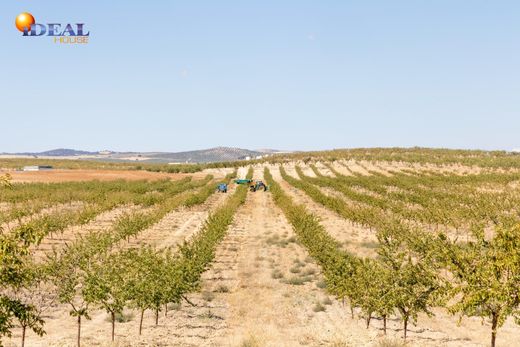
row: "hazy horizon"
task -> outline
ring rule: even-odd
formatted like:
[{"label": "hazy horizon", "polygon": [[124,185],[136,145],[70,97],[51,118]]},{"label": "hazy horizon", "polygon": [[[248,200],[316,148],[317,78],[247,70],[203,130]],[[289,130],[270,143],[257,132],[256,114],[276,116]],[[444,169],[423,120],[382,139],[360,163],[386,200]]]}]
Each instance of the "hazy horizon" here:
[{"label": "hazy horizon", "polygon": [[216,146],[212,147],[197,148],[186,150],[153,150],[149,151],[133,150],[122,150],[116,151],[109,148],[88,150],[82,148],[64,147],[58,147],[35,151],[16,151],[8,152],[0,150],[0,154],[6,155],[17,154],[22,154],[26,153],[30,154],[34,153],[37,154],[55,150],[69,150],[91,152],[93,153],[105,151],[109,151],[117,153],[176,153],[194,151],[200,151],[218,148],[232,148],[255,151],[272,150],[283,152],[307,152],[320,151],[344,149],[365,149],[386,148],[388,149],[393,148],[410,149],[414,148],[435,149],[460,150],[504,151],[508,152],[513,151],[520,151],[520,147],[512,148],[499,148],[493,149],[471,148],[461,148],[439,147],[408,146],[404,147],[394,146],[368,147],[343,147],[329,148],[309,149],[305,149],[275,148],[271,147],[261,148],[251,148],[232,146]]}]

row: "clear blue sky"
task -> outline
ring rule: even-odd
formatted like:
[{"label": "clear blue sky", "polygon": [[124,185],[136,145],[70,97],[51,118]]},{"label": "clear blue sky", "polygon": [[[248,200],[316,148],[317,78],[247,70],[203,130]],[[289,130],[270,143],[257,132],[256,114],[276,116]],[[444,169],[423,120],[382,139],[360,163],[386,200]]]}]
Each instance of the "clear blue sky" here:
[{"label": "clear blue sky", "polygon": [[[0,128],[0,151],[37,151],[60,147],[94,150],[178,151],[223,145],[249,148],[310,149],[386,146],[425,146],[463,148],[507,149],[520,147],[520,1],[479,0],[279,1],[161,1],[98,0],[82,1],[2,0],[0,6]],[[23,11],[31,12],[38,22],[84,22],[92,34],[87,46],[54,45],[51,38],[23,38],[14,26],[14,18]]]}]

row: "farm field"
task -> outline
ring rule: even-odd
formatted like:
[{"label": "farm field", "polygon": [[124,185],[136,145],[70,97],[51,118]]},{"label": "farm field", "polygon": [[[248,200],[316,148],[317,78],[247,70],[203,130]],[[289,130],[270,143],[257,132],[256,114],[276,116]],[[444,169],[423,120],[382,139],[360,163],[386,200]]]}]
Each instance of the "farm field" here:
[{"label": "farm field", "polygon": [[[520,306],[520,158],[488,153],[448,153],[413,150],[395,154],[370,151],[299,154],[262,162],[237,163],[237,168],[211,169],[185,174],[139,171],[86,169],[14,174],[0,189],[0,221],[2,248],[2,297],[12,309],[2,343],[6,346],[315,346],[516,346],[520,328],[515,322]],[[234,182],[235,178],[263,180],[270,189],[256,192]],[[226,195],[215,190],[221,181],[229,184]]]},{"label": "farm field", "polygon": [[[73,170],[60,169],[48,171],[25,172],[9,171],[9,173],[12,177],[12,183],[19,183],[44,182],[50,183],[99,180],[100,181],[108,181],[120,179],[127,180],[151,180],[170,179],[174,180],[190,176],[200,177],[204,175],[203,173],[196,173],[192,174],[178,173],[155,172],[132,170],[97,170],[91,169]],[[209,173],[218,174],[233,171],[231,170],[207,169],[205,174]]]}]

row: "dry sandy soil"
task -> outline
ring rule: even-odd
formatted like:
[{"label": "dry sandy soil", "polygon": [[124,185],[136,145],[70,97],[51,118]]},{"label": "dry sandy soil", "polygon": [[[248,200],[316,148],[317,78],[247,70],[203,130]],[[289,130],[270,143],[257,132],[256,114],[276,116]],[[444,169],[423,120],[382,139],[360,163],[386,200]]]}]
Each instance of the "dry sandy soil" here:
[{"label": "dry sandy soil", "polygon": [[[218,247],[216,258],[211,267],[203,276],[202,291],[188,296],[190,303],[184,302],[179,306],[171,306],[166,317],[163,311],[156,327],[151,311],[145,314],[143,335],[138,335],[138,312],[127,311],[131,321],[116,324],[116,343],[110,343],[110,324],[104,311],[93,311],[92,320],[84,322],[82,335],[83,346],[263,346],[378,346],[383,338],[381,321],[375,319],[369,329],[365,328],[363,319],[350,317],[350,308],[327,294],[319,268],[299,243],[292,228],[281,211],[275,204],[270,192],[248,193],[246,203],[239,209],[225,239]],[[487,321],[482,327],[480,319],[464,319],[458,328],[456,318],[437,308],[435,317],[419,316],[418,326],[410,328],[408,346],[442,346],[455,347],[488,345],[490,330]],[[195,233],[210,213],[225,201],[229,194],[213,194],[205,204],[188,209],[179,209],[170,213],[161,221],[128,243],[123,243],[119,247],[134,247],[145,244],[161,247],[175,246]],[[321,217],[321,222],[329,233],[342,243],[343,248],[362,256],[374,256],[375,232],[356,226],[312,201],[306,194],[288,185],[281,177],[278,168],[270,167],[273,177],[293,199]],[[57,305],[48,314],[46,327],[47,335],[40,339],[29,331],[26,346],[75,346],[76,325],[66,306]],[[61,242],[70,241],[84,233],[108,228],[123,210],[114,210],[102,215],[95,221],[81,228],[72,228],[62,235],[63,240],[45,240],[38,252],[47,251]],[[497,346],[516,346],[520,328],[509,321],[499,331]],[[367,169],[380,171],[399,170],[398,166],[373,168],[368,162],[362,165],[351,165],[352,171],[367,174]],[[400,320],[393,318],[388,323],[389,339],[399,339],[402,333]],[[16,329],[13,338],[7,341],[7,346],[18,346],[20,341],[20,329]],[[263,167],[256,167],[255,178],[263,178]],[[294,166],[287,166],[288,174],[295,175]],[[239,174],[242,178],[247,170],[240,170]],[[327,170],[319,164],[319,170]],[[305,172],[313,171],[306,167]],[[231,186],[230,193],[236,188]]]}]

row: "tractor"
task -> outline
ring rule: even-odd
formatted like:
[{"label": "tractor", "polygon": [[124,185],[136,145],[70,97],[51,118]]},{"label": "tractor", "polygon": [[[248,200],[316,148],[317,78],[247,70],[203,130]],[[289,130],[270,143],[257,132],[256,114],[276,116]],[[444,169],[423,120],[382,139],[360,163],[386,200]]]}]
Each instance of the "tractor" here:
[{"label": "tractor", "polygon": [[268,190],[268,189],[267,185],[260,180],[256,180],[255,182],[251,182],[250,185],[250,190],[251,192],[255,192],[262,189],[264,190],[264,192]]},{"label": "tractor", "polygon": [[227,193],[227,184],[225,183],[220,183],[217,187],[217,191],[221,193]]},{"label": "tractor", "polygon": [[236,179],[234,182],[237,184],[241,184],[248,185],[251,192],[255,192],[262,189],[267,192],[268,188],[263,181],[259,180],[245,179]]}]

